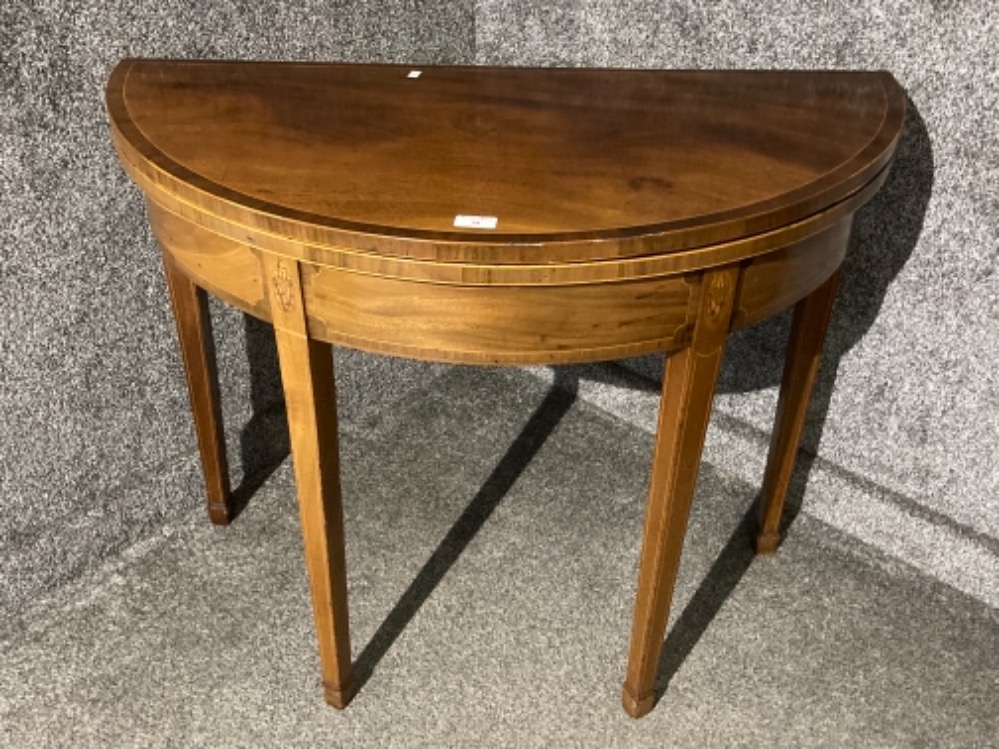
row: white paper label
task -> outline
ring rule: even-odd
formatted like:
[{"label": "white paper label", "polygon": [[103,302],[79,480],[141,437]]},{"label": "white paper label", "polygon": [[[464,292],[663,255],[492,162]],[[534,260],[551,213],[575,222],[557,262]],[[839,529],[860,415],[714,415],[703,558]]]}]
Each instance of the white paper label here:
[{"label": "white paper label", "polygon": [[498,217],[494,216],[457,214],[454,220],[454,227],[463,228],[486,229],[495,229],[498,223]]},{"label": "white paper label", "polygon": [[407,74],[407,78],[414,79],[419,78],[423,72],[419,70],[412,70]]}]

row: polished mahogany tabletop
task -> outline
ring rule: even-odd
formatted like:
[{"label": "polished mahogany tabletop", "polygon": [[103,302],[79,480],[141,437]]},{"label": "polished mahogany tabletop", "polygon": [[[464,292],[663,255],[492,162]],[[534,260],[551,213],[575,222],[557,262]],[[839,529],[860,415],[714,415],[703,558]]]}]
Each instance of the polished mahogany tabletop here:
[{"label": "polished mahogany tabletop", "polygon": [[[250,63],[127,61],[113,73],[108,99],[119,147],[133,167],[184,198],[226,215],[234,202],[248,225],[339,247],[428,259],[503,262],[577,261],[674,251],[742,237],[795,222],[850,196],[877,175],[891,155],[905,106],[897,85],[887,72],[652,71]],[[494,229],[455,228],[457,215],[496,217]]]}]

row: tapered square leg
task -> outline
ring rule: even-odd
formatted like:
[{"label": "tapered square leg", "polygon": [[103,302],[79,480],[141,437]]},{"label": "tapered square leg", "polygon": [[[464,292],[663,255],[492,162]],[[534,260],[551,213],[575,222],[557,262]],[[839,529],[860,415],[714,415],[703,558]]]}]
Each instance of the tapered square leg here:
[{"label": "tapered square leg", "polygon": [[627,674],[622,695],[623,708],[633,717],[641,717],[652,709],[656,701],[655,680],[704,440],[730,318],[738,273],[737,268],[706,272],[701,289],[701,297],[692,342],[688,348],[669,354],[666,360],[641,554]]},{"label": "tapered square leg", "polygon": [[822,349],[833,305],[839,276],[838,272],[796,305],[790,333],[775,422],[761,494],[757,506],[757,531],[755,546],[757,553],[768,554],[775,552],[781,540],[780,526],[785,498],[795,462],[811,394],[820,363]]},{"label": "tapered square leg", "polygon": [[294,261],[261,253],[261,266],[268,289],[285,398],[299,507],[326,701],[336,708],[344,708],[356,693],[356,682],[352,675],[348,619],[347,585],[342,504],[340,487],[335,383],[331,345],[308,338],[298,265]]},{"label": "tapered square leg", "polygon": [[231,494],[219,394],[215,351],[206,293],[183,273],[164,250],[163,263],[174,314],[180,347],[185,368],[188,390],[207,491],[207,511],[212,522],[221,525],[229,524],[232,516]]}]

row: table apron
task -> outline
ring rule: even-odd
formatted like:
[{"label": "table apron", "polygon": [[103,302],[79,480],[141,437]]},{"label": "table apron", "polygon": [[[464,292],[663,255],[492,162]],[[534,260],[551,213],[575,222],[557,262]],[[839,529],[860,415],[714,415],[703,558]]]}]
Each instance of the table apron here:
[{"label": "table apron", "polygon": [[[435,361],[494,364],[557,363],[599,361],[679,349],[689,344],[697,309],[704,269],[641,278],[547,285],[468,285],[379,276],[283,256],[283,264],[300,276],[310,338],[374,352]],[[163,250],[197,285],[255,317],[271,321],[269,296],[280,292],[281,278],[266,278],[259,259],[265,251],[216,233],[148,201],[151,222]],[[741,268],[730,329],[749,326],[799,301],[824,282],[843,262],[853,217],[851,213],[820,232],[765,253],[730,264]]]}]

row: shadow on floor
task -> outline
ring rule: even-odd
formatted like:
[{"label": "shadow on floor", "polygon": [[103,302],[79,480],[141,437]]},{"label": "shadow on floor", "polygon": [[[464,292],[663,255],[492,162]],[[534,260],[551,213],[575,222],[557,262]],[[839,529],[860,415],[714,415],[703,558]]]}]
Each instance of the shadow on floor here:
[{"label": "shadow on floor", "polygon": [[574,403],[577,391],[576,380],[559,375],[545,397],[472,499],[358,656],[354,665],[358,688],[363,687],[375,668],[482,527]]},{"label": "shadow on floor", "polygon": [[755,511],[751,506],[733,531],[723,548],[680,615],[669,630],[660,655],[655,685],[656,703],[664,695],[671,681],[748,570],[755,556],[751,541],[751,534],[755,524]]}]

